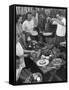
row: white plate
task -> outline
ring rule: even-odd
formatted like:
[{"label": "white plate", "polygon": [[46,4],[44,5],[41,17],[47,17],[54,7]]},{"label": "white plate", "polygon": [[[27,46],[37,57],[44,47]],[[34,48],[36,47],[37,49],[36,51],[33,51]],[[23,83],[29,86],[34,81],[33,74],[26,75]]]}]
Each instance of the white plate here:
[{"label": "white plate", "polygon": [[66,42],[62,42],[59,44],[66,44]]},{"label": "white plate", "polygon": [[45,59],[43,60],[38,60],[37,63],[38,66],[45,66],[49,64],[49,60]]},{"label": "white plate", "polygon": [[48,33],[50,32],[46,33],[43,33],[44,36],[48,36],[53,34],[52,33]]},{"label": "white plate", "polygon": [[52,64],[55,65],[61,65],[62,61],[62,59],[60,58],[55,58],[54,60],[53,58]]},{"label": "white plate", "polygon": [[32,36],[37,36],[38,34],[38,32],[37,31],[33,31],[31,32]]},{"label": "white plate", "polygon": [[60,45],[62,46],[66,46],[66,42],[61,42]]}]

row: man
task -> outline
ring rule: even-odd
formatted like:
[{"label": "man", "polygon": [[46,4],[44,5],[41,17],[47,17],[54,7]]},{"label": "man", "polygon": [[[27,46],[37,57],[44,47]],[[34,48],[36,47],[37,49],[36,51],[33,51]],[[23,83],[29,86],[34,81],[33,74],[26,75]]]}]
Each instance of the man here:
[{"label": "man", "polygon": [[45,22],[46,24],[45,14],[42,12],[39,13],[38,22],[38,27],[41,29],[39,30],[43,32],[44,30],[45,32]]},{"label": "man", "polygon": [[57,24],[56,37],[56,43],[59,44],[59,43],[64,41],[65,40],[66,28],[66,21],[65,17],[57,15],[56,14],[56,18],[51,19],[53,20],[53,24]]}]

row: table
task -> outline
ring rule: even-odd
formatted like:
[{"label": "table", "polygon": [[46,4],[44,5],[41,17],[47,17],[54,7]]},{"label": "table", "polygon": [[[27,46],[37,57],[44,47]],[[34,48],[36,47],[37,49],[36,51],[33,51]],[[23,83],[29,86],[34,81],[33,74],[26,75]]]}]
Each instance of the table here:
[{"label": "table", "polygon": [[[50,73],[50,77],[48,81],[49,82],[51,82],[54,76],[58,81],[62,81],[62,79],[57,75],[56,74],[57,70],[59,70],[61,66],[65,64],[65,61],[63,59],[61,65],[57,66],[53,65],[52,62],[52,60],[47,66],[43,67],[38,66],[39,68],[43,73],[44,74],[46,74],[48,71]],[[36,63],[37,66],[37,62],[38,60],[37,59],[32,61],[35,63]]]},{"label": "table", "polygon": [[[38,57],[40,56],[40,51],[42,50],[37,51],[34,55],[33,53],[33,55],[35,58],[31,58],[30,56],[31,59],[38,67],[42,72],[44,75],[48,73],[49,72],[50,73],[50,77],[48,81],[51,82],[54,76],[58,81],[62,81],[62,79],[57,75],[56,74],[57,70],[59,70],[63,64],[64,66],[66,62],[64,60],[63,59],[61,65],[57,66],[55,66],[52,64],[52,60],[47,66],[43,67],[41,67],[37,65],[37,61],[41,58],[37,58],[37,57],[35,57],[37,53],[38,55]],[[33,52],[35,52],[34,50]]]},{"label": "table", "polygon": [[[52,64],[52,60],[47,66],[41,67],[39,65],[39,68],[43,71],[41,72],[46,73],[54,69],[56,69],[56,70],[60,68],[61,66],[65,64],[65,61],[62,61],[62,64],[60,66],[56,66]],[[37,61],[39,60],[33,60],[36,64],[37,66]]]}]

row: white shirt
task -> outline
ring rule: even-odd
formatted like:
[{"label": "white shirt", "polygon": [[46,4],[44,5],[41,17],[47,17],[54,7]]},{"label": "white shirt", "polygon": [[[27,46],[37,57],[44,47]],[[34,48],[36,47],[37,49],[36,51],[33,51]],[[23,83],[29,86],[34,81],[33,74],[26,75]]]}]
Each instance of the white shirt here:
[{"label": "white shirt", "polygon": [[65,36],[66,30],[66,19],[64,18],[60,21],[63,22],[64,26],[55,21],[54,20],[53,24],[57,24],[57,26],[56,35],[61,37]]},{"label": "white shirt", "polygon": [[20,43],[18,41],[16,44],[16,55],[18,56],[22,56],[24,53],[24,51]]},{"label": "white shirt", "polygon": [[34,20],[32,18],[31,21],[25,20],[23,24],[22,25],[23,31],[29,32],[33,31],[34,25]]},{"label": "white shirt", "polygon": [[[17,81],[20,75],[21,70],[25,67],[25,63],[24,58],[20,58],[20,65],[18,69],[16,69],[16,79]],[[21,56],[24,55],[24,51],[20,43],[18,41],[16,44],[16,54],[17,56]]]}]

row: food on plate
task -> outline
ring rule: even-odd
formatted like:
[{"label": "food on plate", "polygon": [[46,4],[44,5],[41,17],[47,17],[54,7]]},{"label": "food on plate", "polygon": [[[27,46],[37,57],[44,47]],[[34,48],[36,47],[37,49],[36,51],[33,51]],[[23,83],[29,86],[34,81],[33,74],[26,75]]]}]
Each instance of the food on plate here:
[{"label": "food on plate", "polygon": [[38,66],[45,66],[49,64],[49,60],[45,59],[41,59],[43,60],[38,60],[37,63]]}]

